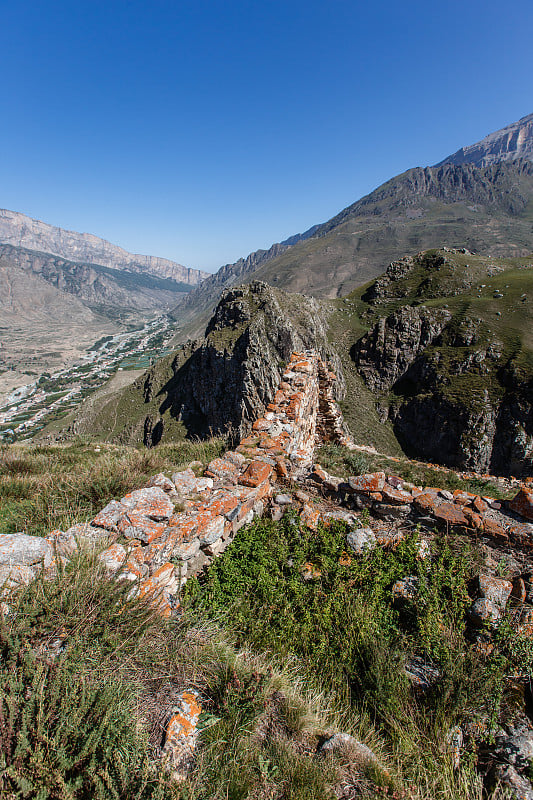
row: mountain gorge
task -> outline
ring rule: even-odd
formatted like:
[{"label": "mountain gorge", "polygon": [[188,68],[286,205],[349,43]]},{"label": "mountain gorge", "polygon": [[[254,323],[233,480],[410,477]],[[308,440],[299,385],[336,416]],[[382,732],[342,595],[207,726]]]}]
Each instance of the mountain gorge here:
[{"label": "mountain gorge", "polygon": [[206,274],[158,257],[134,255],[96,236],[63,230],[12,211],[0,210],[0,328],[2,335],[0,350],[0,392],[27,383],[36,373],[70,365],[102,336],[115,334],[129,326],[140,326],[149,316],[165,314],[175,306],[176,302],[202,280]]}]

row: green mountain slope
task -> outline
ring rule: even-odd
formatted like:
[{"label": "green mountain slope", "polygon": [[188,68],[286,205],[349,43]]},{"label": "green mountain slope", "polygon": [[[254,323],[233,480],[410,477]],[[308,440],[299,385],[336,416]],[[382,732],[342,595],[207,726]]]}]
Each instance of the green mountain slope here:
[{"label": "green mountain slope", "polygon": [[[335,303],[339,307],[332,318],[336,340],[344,345],[340,354],[348,370],[364,383],[382,423],[390,424],[403,449],[410,455],[454,467],[501,474],[530,475],[533,470],[533,258],[489,258],[444,248],[430,251],[392,263],[383,277]],[[365,420],[357,419],[357,438],[364,438]]]},{"label": "green mountain slope", "polygon": [[196,334],[208,318],[222,289],[245,280],[259,279],[277,287],[318,297],[339,297],[380,274],[392,260],[433,247],[464,247],[485,255],[526,255],[533,250],[533,161],[517,160],[480,168],[469,164],[411,169],[389,181],[327,222],[314,228],[291,244],[282,244],[226,267],[206,280],[181,301],[175,312],[186,332]]}]

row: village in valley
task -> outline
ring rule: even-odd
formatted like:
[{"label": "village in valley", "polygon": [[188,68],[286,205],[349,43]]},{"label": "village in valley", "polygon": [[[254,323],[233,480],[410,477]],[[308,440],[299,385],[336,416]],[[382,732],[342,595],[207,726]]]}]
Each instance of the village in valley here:
[{"label": "village in valley", "polygon": [[175,322],[165,314],[145,322],[140,328],[103,337],[93,344],[84,355],[71,365],[51,373],[43,372],[32,382],[18,387],[0,399],[0,441],[8,442],[32,437],[51,422],[61,419],[76,408],[84,399],[106,383],[118,371],[144,371],[158,358],[172,351],[170,344],[176,333]]}]

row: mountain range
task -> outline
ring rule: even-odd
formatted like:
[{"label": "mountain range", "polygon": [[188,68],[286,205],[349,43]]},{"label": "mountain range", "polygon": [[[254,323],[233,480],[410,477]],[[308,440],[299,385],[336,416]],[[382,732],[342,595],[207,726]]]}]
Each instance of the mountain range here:
[{"label": "mountain range", "polygon": [[[440,247],[465,248],[484,256],[521,257],[533,252],[533,115],[529,115],[444,159],[434,167],[416,167],[398,175],[323,223],[225,266],[212,275],[157,257],[132,254],[94,235],[67,231],[12,211],[0,210],[0,319],[3,353],[9,353],[11,365],[27,342],[35,347],[36,322],[39,328],[38,338],[46,365],[46,353],[62,352],[65,326],[69,325],[70,343],[78,341],[74,321],[84,319],[79,329],[95,339],[108,332],[125,313],[171,312],[184,339],[201,335],[222,291],[240,283],[261,280],[277,288],[319,298],[339,298],[379,276],[393,260],[430,248]],[[47,321],[46,307],[55,308]],[[84,337],[76,351],[87,345]]]},{"label": "mountain range", "polygon": [[432,247],[464,247],[484,255],[526,255],[533,250],[533,115],[529,115],[446,158],[434,167],[413,168],[393,178],[330,219],[265,250],[259,250],[233,264],[225,265],[180,301],[174,313],[188,334],[196,335],[201,332],[222,290],[245,280],[260,279],[280,288],[320,297],[340,297],[381,274],[392,260]]}]

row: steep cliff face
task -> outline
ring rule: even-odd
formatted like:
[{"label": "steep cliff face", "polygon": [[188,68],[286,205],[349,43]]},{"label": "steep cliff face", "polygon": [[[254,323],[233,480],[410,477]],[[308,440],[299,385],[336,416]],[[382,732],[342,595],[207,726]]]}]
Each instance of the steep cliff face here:
[{"label": "steep cliff face", "polygon": [[[113,407],[97,408],[95,413],[84,416],[83,409],[73,427],[75,433],[96,432],[124,442],[141,440],[150,446],[186,433],[199,436],[231,430],[242,436],[249,428],[251,423],[273,398],[288,360],[293,352],[312,348],[320,353],[341,376],[340,363],[327,342],[327,326],[319,305],[315,300],[276,291],[259,281],[248,286],[231,289],[224,292],[202,339],[187,344],[173,356],[157,364],[132,386],[108,402]],[[342,394],[344,386],[340,377],[337,391]]]},{"label": "steep cliff face", "polygon": [[372,390],[387,391],[406,373],[408,369],[426,348],[433,343],[451,317],[450,313],[444,309],[433,312],[425,309],[403,307],[388,318],[382,317],[370,332],[356,343],[353,350],[353,358],[365,382]]},{"label": "steep cliff face", "polygon": [[490,134],[475,144],[461,148],[455,153],[442,161],[438,166],[442,164],[460,164],[469,163],[480,166],[522,158],[533,160],[533,113],[502,129]]},{"label": "steep cliff face", "polygon": [[191,288],[187,284],[145,273],[134,273],[94,264],[74,262],[48,253],[39,252],[6,244],[0,244],[0,271],[9,271],[12,276],[19,274],[21,283],[24,277],[23,273],[36,276],[60,292],[75,296],[91,307],[95,306],[137,310],[169,310],[181,296]]},{"label": "steep cliff face", "polygon": [[[450,466],[507,475],[528,475],[533,473],[533,362],[530,340],[531,308],[528,289],[533,288],[533,265],[526,264],[485,262],[469,253],[442,250],[392,264],[386,274],[363,293],[362,300],[370,304],[365,313],[375,319],[369,332],[354,343],[351,354],[363,380],[374,392],[383,417],[391,419],[397,437],[405,451],[414,456]],[[396,309],[384,317],[379,312],[383,309]]]},{"label": "steep cliff face", "polygon": [[119,270],[128,270],[132,272],[142,272],[195,286],[208,275],[200,270],[190,269],[167,259],[152,256],[133,254],[105,240],[91,234],[65,230],[31,218],[21,213],[0,209],[0,243],[56,255],[72,261],[99,265]]}]

